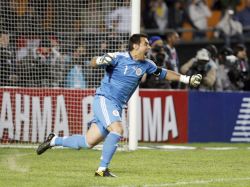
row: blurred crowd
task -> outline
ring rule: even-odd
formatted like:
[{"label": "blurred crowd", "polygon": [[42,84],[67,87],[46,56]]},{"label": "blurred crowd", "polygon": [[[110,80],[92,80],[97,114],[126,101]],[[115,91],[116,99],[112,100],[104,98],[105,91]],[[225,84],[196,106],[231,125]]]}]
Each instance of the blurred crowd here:
[{"label": "blurred crowd", "polygon": [[[44,0],[41,4],[33,0],[22,0],[27,3],[25,11],[17,7],[17,0],[2,0],[1,4],[0,53],[0,86],[45,87],[90,88],[94,88],[99,85],[105,70],[90,68],[88,64],[92,56],[102,55],[107,52],[127,51],[127,42],[130,31],[131,10],[129,0],[122,0],[117,5],[110,1],[102,1],[113,9],[104,11],[101,3],[86,1],[75,1],[78,3],[65,3],[70,6],[65,6],[63,1],[53,5],[54,1]],[[151,59],[159,66],[188,75],[199,73],[203,75],[203,81],[198,90],[221,91],[245,90],[250,91],[250,67],[247,54],[246,42],[250,35],[250,18],[250,0],[187,0],[142,0],[141,28],[148,34],[151,48],[146,57]],[[185,26],[187,22],[192,28],[192,39],[198,41],[208,37],[208,33],[212,30],[213,38],[218,38],[223,41],[223,45],[219,47],[209,42],[203,47],[195,51],[195,55],[187,61],[180,61],[178,50],[178,46],[185,33]],[[144,75],[140,88],[190,89],[179,83],[160,80],[156,77]],[[210,28],[209,19],[219,10],[221,18]],[[238,7],[244,2],[243,8]],[[78,5],[82,5],[79,9]],[[87,19],[91,17],[93,20]]]},{"label": "blurred crowd", "polygon": [[[179,40],[179,35],[176,31],[172,31],[167,34],[166,39],[162,39],[160,36],[151,36],[149,40],[151,48],[148,54],[148,58],[152,59],[157,65],[166,68],[170,69],[174,71],[179,72],[186,75],[201,74],[203,78],[201,85],[195,89],[207,91],[233,91],[237,90],[250,91],[250,68],[248,59],[247,54],[247,49],[245,45],[241,43],[237,43],[231,47],[225,45],[219,49],[213,44],[209,44],[203,48],[197,50],[195,56],[190,59],[186,62],[180,64],[177,51],[175,47]],[[141,88],[158,88],[179,89],[183,89],[186,87],[184,85],[178,84],[175,82],[171,82],[163,80],[158,80],[158,78],[154,76],[145,76],[142,80]]]},{"label": "blurred crowd", "polygon": [[[199,73],[203,75],[203,80],[199,90],[211,90],[215,91],[234,90],[239,90],[250,91],[250,70],[247,52],[246,41],[249,41],[250,29],[250,0],[190,0],[186,1],[180,0],[146,0],[142,13],[142,25],[145,31],[151,36],[150,41],[152,47],[148,57],[154,60],[159,65],[178,72],[189,75]],[[184,34],[189,29],[193,30],[191,40],[200,41],[204,39],[208,41],[205,46],[197,50],[195,56],[190,59],[186,62],[180,62],[176,48],[179,40],[185,39]],[[144,77],[141,87],[146,88],[160,88],[167,87],[170,89],[180,89],[185,88],[184,85],[157,80],[155,77]],[[219,47],[214,45],[209,40],[218,39],[222,40],[223,45]],[[187,29],[186,25],[190,25]]]},{"label": "blurred crowd", "polygon": [[[206,39],[219,38],[225,40],[225,45],[230,45],[232,39],[242,42],[244,41],[245,37],[249,37],[250,29],[250,21],[248,18],[250,15],[250,0],[186,0],[188,1],[180,0],[145,0],[143,5],[142,18],[142,28],[149,34],[156,35],[160,34],[163,38],[168,29],[176,29],[180,35],[185,35],[188,31],[192,30],[192,35],[189,39],[193,39],[197,40],[202,39]],[[182,36],[182,39],[187,39],[185,36]]]},{"label": "blurred crowd", "polygon": [[81,38],[76,38],[70,47],[65,47],[63,43],[55,36],[50,34],[45,35],[41,38],[25,38],[18,42],[19,46],[14,51],[10,44],[10,34],[6,31],[0,31],[0,61],[1,59],[0,67],[0,86],[11,86],[34,87],[56,87],[79,88],[96,88],[99,84],[105,72],[101,69],[94,69],[89,66],[89,62],[93,56],[99,56],[109,52],[122,51],[126,51],[126,45],[123,41],[123,36],[98,36],[105,40],[98,40],[91,44],[92,46],[87,45]]}]

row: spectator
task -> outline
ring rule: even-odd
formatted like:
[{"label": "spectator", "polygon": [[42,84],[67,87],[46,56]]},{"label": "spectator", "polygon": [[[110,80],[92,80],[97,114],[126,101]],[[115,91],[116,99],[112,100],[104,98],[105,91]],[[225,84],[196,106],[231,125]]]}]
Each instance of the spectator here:
[{"label": "spectator", "polygon": [[245,4],[246,6],[243,10],[239,12],[235,15],[235,19],[239,21],[242,25],[244,29],[245,27],[244,34],[245,36],[249,37],[250,35],[250,18],[249,20],[250,14],[250,0],[245,0]]},{"label": "spectator", "polygon": [[168,28],[177,29],[178,29],[182,28],[183,22],[184,24],[185,16],[184,5],[183,1],[179,0],[177,0],[172,2],[171,6],[169,6],[168,21]]},{"label": "spectator", "polygon": [[188,14],[190,18],[191,21],[197,30],[194,37],[196,39],[203,38],[206,36],[207,22],[208,17],[211,17],[212,14],[209,8],[204,0],[192,0],[192,1],[188,8]]},{"label": "spectator", "polygon": [[216,26],[217,31],[215,33],[215,37],[220,37],[224,39],[225,41],[225,45],[229,47],[230,47],[231,43],[231,39],[238,39],[238,43],[239,42],[243,43],[244,39],[242,33],[243,29],[241,23],[238,21],[233,19],[234,10],[228,9],[220,21]]},{"label": "spectator", "polygon": [[17,77],[14,72],[14,61],[13,54],[9,47],[9,43],[10,39],[9,33],[6,31],[0,31],[0,86],[12,86],[17,81]]},{"label": "spectator", "polygon": [[233,52],[231,48],[225,46],[219,51],[218,58],[218,65],[216,81],[215,90],[218,91],[230,90],[234,90],[234,87],[233,89],[230,79],[229,81],[228,73],[230,69],[229,67],[230,67],[228,62],[227,57],[233,55]]},{"label": "spectator", "polygon": [[214,61],[216,64],[218,60],[218,50],[216,46],[212,44],[210,44],[206,46],[205,49],[207,49],[209,53],[210,59]]},{"label": "spectator", "polygon": [[241,44],[240,46],[236,46],[235,51],[235,53],[234,53],[232,49],[228,47],[223,47],[219,54],[219,62],[217,78],[216,83],[216,89],[217,91],[221,91],[230,90],[230,91],[235,90],[242,90],[244,87],[244,78],[247,78],[246,68],[245,66],[241,66],[240,63],[239,59],[234,54],[239,54],[237,55],[243,57],[244,52],[239,52],[239,50],[242,50]]},{"label": "spectator", "polygon": [[63,60],[63,58],[60,52],[60,46],[57,38],[53,36],[51,36],[50,35],[49,40],[51,44],[50,60],[51,64],[51,79],[52,77],[51,86],[54,87],[63,87],[64,85],[63,86],[65,75],[65,64]]},{"label": "spectator", "polygon": [[83,74],[81,65],[75,64],[74,64],[70,71],[67,75],[66,80],[65,87],[72,88],[86,88],[87,86],[85,79]]},{"label": "spectator", "polygon": [[38,79],[39,78],[35,75],[37,74],[35,66],[37,65],[34,57],[34,53],[32,50],[32,48],[28,48],[28,46],[25,50],[25,56],[24,56],[21,58],[17,59],[16,67],[18,76],[18,81],[17,85],[23,87],[36,87],[41,85],[37,85]]},{"label": "spectator", "polygon": [[209,51],[207,49],[203,48],[198,51],[197,52],[196,57],[195,57],[191,59],[181,67],[180,71],[181,73],[189,75],[194,73],[198,73],[202,75],[203,76],[203,80],[200,87],[199,86],[199,90],[214,90],[215,83],[216,79],[216,75],[217,67],[215,63],[211,60]]},{"label": "spectator", "polygon": [[129,5],[130,5],[130,1],[128,0],[124,0],[123,5],[124,6],[119,7],[109,14],[107,15],[105,19],[108,30],[111,30],[120,33],[130,33],[131,27],[131,9]]},{"label": "spectator", "polygon": [[18,30],[17,28],[19,20],[18,12],[16,11],[17,9],[18,4],[21,4],[19,3],[15,3],[15,1],[9,1],[4,0],[6,1],[0,1],[0,8],[1,22],[1,26],[3,30],[7,30],[12,33],[17,32],[19,33],[20,27]]},{"label": "spectator", "polygon": [[[167,57],[166,66],[167,68],[172,70],[176,72],[179,72],[179,59],[175,46],[178,42],[180,40],[179,35],[176,31],[171,31],[167,33],[166,40],[166,46],[165,44],[164,48],[167,54],[168,59]],[[170,82],[171,86],[171,88],[175,89],[180,88],[180,83],[176,82]]]},{"label": "spectator", "polygon": [[[161,37],[159,36],[153,36],[149,38],[149,43],[151,47],[147,55],[147,57],[155,62],[158,67],[161,67],[166,68],[166,61],[168,58],[168,56],[164,49],[163,43],[164,45],[164,43]],[[140,86],[142,88],[160,88],[165,89],[169,88],[170,89],[171,87],[169,82],[165,80],[160,80],[159,77],[157,77],[153,75],[149,75],[145,74],[142,79]]]},{"label": "spectator", "polygon": [[24,36],[20,36],[17,40],[17,43],[18,47],[16,53],[16,59],[18,62],[20,61],[27,56],[33,55],[33,58],[36,54],[35,49],[39,47],[40,40],[38,38],[34,38],[30,37],[31,38],[25,38]]},{"label": "spectator", "polygon": [[171,31],[167,33],[166,40],[166,45],[164,47],[165,50],[168,55],[167,66],[170,69],[176,72],[179,72],[179,60],[177,52],[175,46],[178,42],[180,40],[179,35],[176,31]]},{"label": "spectator", "polygon": [[64,79],[63,73],[64,69],[65,68],[62,60],[61,55],[58,50],[58,48],[55,43],[50,40],[52,39],[45,39],[40,41],[40,43],[39,47],[35,49],[36,54],[35,55],[35,63],[34,67],[35,77],[35,81],[37,86],[48,87],[57,87],[62,86]]},{"label": "spectator", "polygon": [[[232,53],[232,52],[231,48],[225,46],[219,51],[218,55],[217,72],[215,87],[215,91],[219,91],[230,90],[231,83],[229,79],[227,74],[229,70],[229,69],[225,64],[226,56],[228,53]],[[230,49],[230,51],[226,50],[224,50],[228,48]]]},{"label": "spectator", "polygon": [[87,62],[85,57],[86,55],[86,50],[85,46],[81,45],[79,46],[77,46],[75,50],[74,49],[71,59],[72,57],[71,67],[69,71],[66,76],[66,78],[65,87],[72,88],[87,88],[87,82],[85,77],[86,77],[85,73],[86,71],[85,67]]},{"label": "spectator", "polygon": [[[105,32],[106,28],[105,27],[105,20],[103,19],[104,15],[104,11],[102,11],[102,8],[105,6],[113,6],[108,4],[109,5],[98,6],[96,1],[82,1],[80,2],[79,0],[79,3],[73,3],[69,1],[66,3],[73,4],[75,5],[73,6],[77,6],[83,2],[84,6],[80,8],[76,7],[71,11],[75,16],[76,19],[79,19],[78,27],[79,31],[81,31],[85,33],[92,33]],[[70,18],[70,22],[72,22],[72,16],[67,16],[67,18]],[[62,19],[60,15],[58,15],[58,21]],[[65,2],[61,1],[62,5],[60,6],[64,6]],[[57,3],[56,1],[54,6],[57,7]],[[60,10],[57,12],[65,12]],[[60,23],[60,25],[65,25],[62,23]]]},{"label": "spectator", "polygon": [[226,10],[231,9],[234,11],[236,11],[236,7],[239,5],[241,0],[214,0],[212,5],[211,8],[213,10],[217,10],[221,11],[224,16]]},{"label": "spectator", "polygon": [[52,79],[50,71],[51,71],[50,64],[51,64],[50,60],[51,44],[49,40],[41,40],[38,48],[35,48],[34,65],[34,70],[33,68],[34,76],[34,81],[35,85],[33,86],[42,87],[50,87],[51,85],[51,79]]},{"label": "spectator", "polygon": [[[239,74],[240,75],[234,74],[234,75],[238,76],[239,82],[240,80],[243,84],[242,85],[242,89],[245,90],[249,90],[249,86],[250,74],[249,64],[247,54],[247,50],[245,46],[241,44],[237,44],[234,48],[234,54],[237,58],[237,64],[236,69],[238,70]],[[237,77],[233,77],[236,78],[237,80]]]},{"label": "spectator", "polygon": [[151,47],[151,48],[147,54],[148,58],[154,60],[157,64],[158,65],[162,67],[166,67],[166,62],[165,64],[167,56],[167,55],[164,50],[164,43],[161,37],[159,36],[153,36],[149,38],[149,43]]},{"label": "spectator", "polygon": [[143,22],[146,29],[158,29],[159,31],[155,33],[163,33],[167,27],[168,23],[168,8],[166,3],[162,0],[150,0],[147,4],[148,7],[146,7],[144,12],[143,15]]}]

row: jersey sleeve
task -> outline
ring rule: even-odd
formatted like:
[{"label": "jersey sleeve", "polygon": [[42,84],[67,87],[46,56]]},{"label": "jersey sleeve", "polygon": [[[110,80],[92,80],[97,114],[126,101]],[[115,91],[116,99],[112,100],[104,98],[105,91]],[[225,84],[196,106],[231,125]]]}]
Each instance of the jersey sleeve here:
[{"label": "jersey sleeve", "polygon": [[165,79],[165,78],[167,74],[167,69],[159,67],[157,67],[155,63],[151,60],[147,59],[148,67],[146,73],[148,74],[152,74],[160,78],[161,79]]},{"label": "jersey sleeve", "polygon": [[111,63],[112,66],[116,66],[116,65],[118,62],[118,58],[119,52],[112,53],[114,54],[114,57]]}]

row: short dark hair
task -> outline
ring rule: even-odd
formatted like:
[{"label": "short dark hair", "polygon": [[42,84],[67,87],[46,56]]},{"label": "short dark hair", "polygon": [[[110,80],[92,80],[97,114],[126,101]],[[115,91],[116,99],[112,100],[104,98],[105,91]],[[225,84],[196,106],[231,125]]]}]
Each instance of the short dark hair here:
[{"label": "short dark hair", "polygon": [[167,40],[173,36],[173,35],[178,34],[177,31],[173,30],[169,30],[166,34],[166,40]]},{"label": "short dark hair", "polygon": [[147,38],[149,37],[145,34],[133,34],[129,39],[129,51],[132,51],[134,49],[133,46],[135,44],[140,44],[141,40],[139,39],[143,38]]},{"label": "short dark hair", "polygon": [[212,59],[213,57],[213,59],[217,57],[218,53],[218,50],[216,46],[212,44],[210,44],[206,46],[205,49],[207,49],[209,52]]},{"label": "short dark hair", "polygon": [[246,50],[246,47],[242,44],[238,44],[234,47],[234,51],[233,49],[235,55],[237,56],[237,54],[241,51]]},{"label": "short dark hair", "polygon": [[219,51],[219,55],[226,57],[225,56],[233,55],[233,50],[229,47],[225,46]]}]

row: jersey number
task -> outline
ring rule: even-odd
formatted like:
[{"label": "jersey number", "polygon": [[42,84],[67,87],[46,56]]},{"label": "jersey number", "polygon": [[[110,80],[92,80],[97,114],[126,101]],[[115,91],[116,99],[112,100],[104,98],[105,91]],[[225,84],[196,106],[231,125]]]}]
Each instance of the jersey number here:
[{"label": "jersey number", "polygon": [[125,67],[124,74],[125,75],[126,75],[128,68],[127,64]]}]

